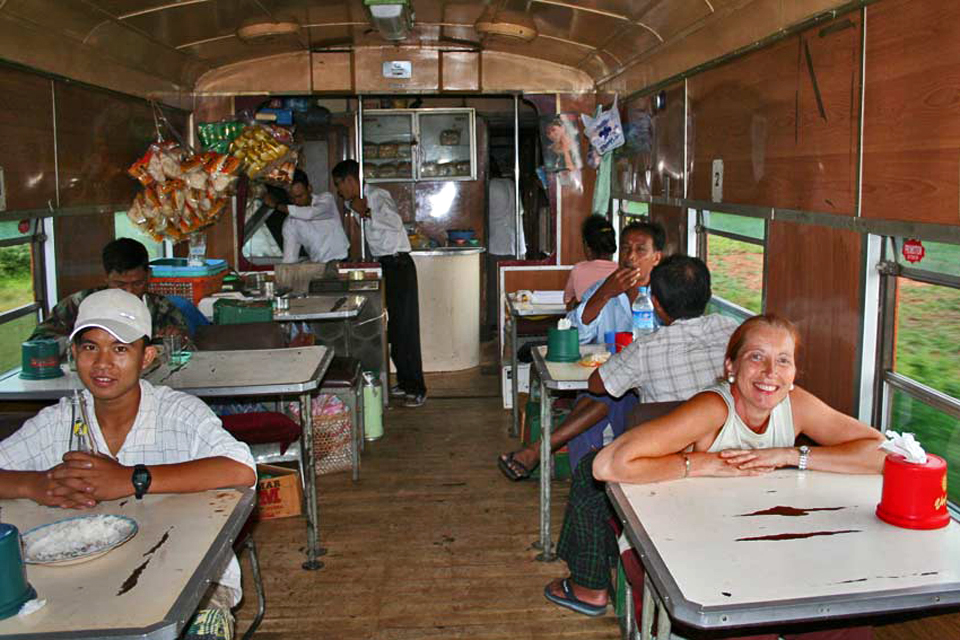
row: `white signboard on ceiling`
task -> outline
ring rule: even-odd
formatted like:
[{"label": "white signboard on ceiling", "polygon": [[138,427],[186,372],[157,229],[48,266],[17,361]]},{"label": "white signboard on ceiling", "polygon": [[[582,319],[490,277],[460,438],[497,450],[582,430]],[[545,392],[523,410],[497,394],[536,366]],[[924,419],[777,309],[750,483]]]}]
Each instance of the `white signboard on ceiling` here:
[{"label": "white signboard on ceiling", "polygon": [[723,199],[723,159],[714,159],[712,163],[711,181],[712,195],[712,202],[721,202]]},{"label": "white signboard on ceiling", "polygon": [[387,78],[408,79],[412,77],[412,63],[409,61],[391,61],[383,63],[382,68],[383,77]]}]

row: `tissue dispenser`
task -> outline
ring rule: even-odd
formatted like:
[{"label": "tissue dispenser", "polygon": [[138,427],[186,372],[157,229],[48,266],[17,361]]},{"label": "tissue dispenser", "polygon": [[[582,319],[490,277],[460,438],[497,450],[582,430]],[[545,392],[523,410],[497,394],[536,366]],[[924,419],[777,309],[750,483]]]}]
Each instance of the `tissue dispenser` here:
[{"label": "tissue dispenser", "polygon": [[579,335],[577,329],[562,329],[550,328],[548,331],[548,347],[545,359],[552,362],[577,362],[581,357],[579,349]]},{"label": "tissue dispenser", "polygon": [[885,460],[883,471],[883,484],[881,502],[877,505],[876,514],[881,520],[899,527],[914,529],[934,529],[946,526],[951,519],[947,509],[947,466],[944,458],[928,453],[926,465],[908,462],[902,455],[888,454]]}]

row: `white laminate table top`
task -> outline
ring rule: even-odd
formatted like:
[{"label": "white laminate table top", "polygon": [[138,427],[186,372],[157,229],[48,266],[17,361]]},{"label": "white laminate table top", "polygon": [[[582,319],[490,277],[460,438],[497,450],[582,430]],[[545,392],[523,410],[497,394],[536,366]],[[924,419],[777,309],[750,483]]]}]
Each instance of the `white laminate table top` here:
[{"label": "white laminate table top", "polygon": [[[823,618],[921,608],[960,601],[960,525],[953,521],[945,528],[928,531],[904,529],[885,523],[874,514],[882,492],[881,475],[853,475],[788,469],[757,477],[729,478],[694,478],[644,485],[612,484],[607,488],[627,525],[628,532],[659,592],[668,596],[674,617],[699,626],[735,626],[761,622]],[[780,507],[798,509],[802,515],[782,515]]]},{"label": "white laminate table top", "polygon": [[27,579],[47,605],[23,619],[16,616],[0,621],[0,637],[41,638],[48,634],[65,634],[78,638],[103,637],[108,631],[111,636],[176,636],[175,626],[181,626],[192,615],[210,580],[216,581],[232,556],[232,543],[254,506],[255,494],[251,488],[243,492],[227,489],[188,494],[146,495],[141,502],[131,498],[101,503],[93,509],[78,511],[44,507],[27,500],[0,500],[0,515],[5,523],[15,524],[22,533],[36,526],[75,516],[101,513],[129,516],[137,522],[139,531],[132,539],[103,556],[81,564],[57,567],[27,565]]},{"label": "white laminate table top", "polygon": [[355,295],[313,295],[305,297],[289,299],[289,309],[281,310],[274,310],[273,317],[275,321],[299,321],[343,319],[356,317],[361,311],[366,301],[366,297]]},{"label": "white laminate table top", "polygon": [[[566,363],[546,361],[547,346],[539,346],[532,349],[534,364],[542,381],[551,389],[560,390],[587,390],[588,382],[590,376],[597,368],[580,365],[579,361]],[[592,353],[606,352],[606,345],[592,344],[590,345],[580,345],[580,353],[582,357]]]},{"label": "white laminate table top", "polygon": [[531,302],[519,302],[513,299],[513,294],[507,294],[508,307],[514,316],[532,316],[567,315],[567,310],[565,304],[535,304]]}]

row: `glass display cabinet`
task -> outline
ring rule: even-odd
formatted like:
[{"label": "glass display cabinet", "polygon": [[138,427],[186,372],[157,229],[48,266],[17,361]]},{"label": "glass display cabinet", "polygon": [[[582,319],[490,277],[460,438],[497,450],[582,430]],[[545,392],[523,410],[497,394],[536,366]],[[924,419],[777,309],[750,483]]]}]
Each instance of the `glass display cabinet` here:
[{"label": "glass display cabinet", "polygon": [[442,180],[476,180],[476,156],[475,111],[469,108],[454,109],[388,110],[364,110],[362,126],[362,161],[365,180],[372,183],[381,182]]}]

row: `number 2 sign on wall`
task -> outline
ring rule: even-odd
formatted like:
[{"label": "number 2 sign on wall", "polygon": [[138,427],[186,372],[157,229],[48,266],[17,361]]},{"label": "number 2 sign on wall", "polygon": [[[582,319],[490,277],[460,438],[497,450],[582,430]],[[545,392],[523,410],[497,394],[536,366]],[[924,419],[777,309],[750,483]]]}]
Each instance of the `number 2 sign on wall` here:
[{"label": "number 2 sign on wall", "polygon": [[712,202],[721,202],[723,198],[723,159],[714,159],[712,163],[712,173],[711,177],[712,197]]}]

